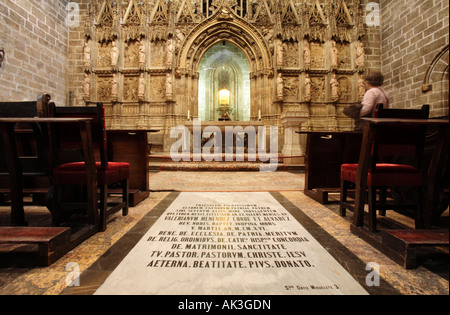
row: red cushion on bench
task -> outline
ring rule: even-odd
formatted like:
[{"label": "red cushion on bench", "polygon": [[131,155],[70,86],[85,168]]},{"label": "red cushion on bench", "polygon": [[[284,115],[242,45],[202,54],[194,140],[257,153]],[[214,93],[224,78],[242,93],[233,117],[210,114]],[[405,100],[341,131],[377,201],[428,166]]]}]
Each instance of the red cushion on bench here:
[{"label": "red cushion on bench", "polygon": [[[422,185],[422,171],[410,165],[381,163],[376,165],[376,167],[374,171],[369,170],[367,178],[367,185],[372,186],[411,186],[418,186]],[[358,164],[343,164],[341,167],[341,180],[344,180],[356,183],[356,176]]]},{"label": "red cushion on bench", "polygon": [[[55,184],[63,184],[82,185],[86,183],[86,171],[84,162],[75,162],[61,165],[54,170],[54,180]],[[102,170],[100,162],[96,162],[98,184],[100,185],[111,184],[129,178],[129,171],[130,167],[129,163],[123,162],[108,162],[108,167]]]}]

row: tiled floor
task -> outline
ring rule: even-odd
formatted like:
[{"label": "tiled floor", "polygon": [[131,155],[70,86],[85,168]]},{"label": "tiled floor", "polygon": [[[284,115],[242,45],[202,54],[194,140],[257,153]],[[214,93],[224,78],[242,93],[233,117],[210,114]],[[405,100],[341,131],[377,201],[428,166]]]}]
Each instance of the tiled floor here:
[{"label": "tiled floor", "polygon": [[[296,207],[324,232],[336,242],[356,257],[362,266],[372,262],[379,264],[384,285],[372,293],[377,294],[449,294],[448,271],[448,249],[446,256],[428,260],[418,268],[413,270],[405,270],[378,251],[350,232],[351,213],[345,218],[338,216],[336,204],[325,207],[305,196],[302,191],[304,175],[281,172],[270,173],[246,172],[231,173],[209,172],[205,173],[193,172],[161,172],[150,176],[151,193],[150,197],[134,208],[131,208],[127,217],[122,217],[119,213],[111,218],[106,232],[94,235],[49,267],[44,268],[34,267],[22,259],[19,266],[16,261],[0,260],[0,294],[34,294],[38,295],[51,294],[90,294],[106,275],[97,272],[95,277],[81,277],[93,282],[83,283],[79,289],[67,287],[67,283],[73,269],[65,270],[69,263],[76,263],[80,273],[85,275],[92,270],[101,269],[106,266],[100,266],[106,257],[110,256],[110,261],[119,260],[126,254],[109,249],[120,240],[124,245],[129,240],[128,236],[145,223],[151,225],[162,214],[157,205],[171,195],[170,191],[280,191],[280,196],[286,200],[287,206]],[[42,208],[26,207],[27,219],[31,224],[42,224],[49,221],[50,217],[47,210]],[[4,225],[8,218],[8,208],[0,208],[0,224]],[[407,224],[412,224],[411,220],[388,211],[388,216],[393,216]],[[12,248],[0,246],[4,252]],[[448,211],[444,214],[448,217]]]}]

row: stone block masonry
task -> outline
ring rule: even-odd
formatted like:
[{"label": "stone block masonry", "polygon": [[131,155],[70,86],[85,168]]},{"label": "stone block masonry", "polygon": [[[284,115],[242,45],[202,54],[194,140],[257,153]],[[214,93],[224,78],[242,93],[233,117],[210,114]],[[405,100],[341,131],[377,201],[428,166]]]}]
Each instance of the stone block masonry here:
[{"label": "stone block masonry", "polygon": [[[76,26],[68,26],[66,22],[68,0],[5,0],[0,2],[0,48],[5,49],[5,58],[0,69],[0,100],[33,100],[42,92],[50,93],[57,105],[85,105],[83,94],[84,65],[83,60],[83,45],[85,41],[85,23],[90,19],[88,10],[89,0],[71,0],[80,6],[80,24]],[[381,25],[371,26],[365,24],[361,31],[365,49],[365,69],[381,69],[386,77],[385,86],[391,96],[391,106],[399,108],[416,108],[426,103],[431,105],[431,117],[448,116],[448,52],[436,65],[436,71],[429,76],[433,81],[432,91],[422,95],[422,85],[436,57],[449,44],[448,21],[449,2],[440,0],[361,0],[360,4],[363,9],[370,3],[379,4],[381,9]],[[98,9],[103,1],[99,0],[93,2]],[[295,102],[284,106],[297,106]],[[154,52],[149,52],[149,56],[155,56]],[[352,8],[351,1],[345,1]],[[363,19],[370,12],[365,11]],[[127,1],[122,1],[122,5],[126,6]],[[162,117],[157,123],[162,124]],[[68,98],[69,92],[73,98]]]},{"label": "stone block masonry", "polygon": [[[446,82],[433,82],[433,92],[422,95],[422,87],[425,76],[435,58],[449,43],[449,14],[449,1],[427,0],[381,0],[381,51],[382,70],[385,75],[385,86],[391,96],[391,106],[397,108],[416,108],[424,104],[431,104],[430,117],[448,116],[448,52],[442,61],[447,64],[447,68],[439,77]],[[443,90],[446,85],[447,89]]]},{"label": "stone block masonry", "polygon": [[68,0],[8,0],[0,2],[0,46],[5,52],[5,59],[0,70],[0,101],[36,100],[38,94],[45,92],[50,93],[57,105],[66,105],[67,50],[69,30],[65,22],[67,14],[66,7]]}]

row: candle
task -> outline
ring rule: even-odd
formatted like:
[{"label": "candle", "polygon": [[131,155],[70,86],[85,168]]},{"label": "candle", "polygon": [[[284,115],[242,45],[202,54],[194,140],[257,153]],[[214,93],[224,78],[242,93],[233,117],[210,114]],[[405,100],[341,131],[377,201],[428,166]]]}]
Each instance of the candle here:
[{"label": "candle", "polygon": [[258,113],[258,119],[261,120],[261,110],[259,110]]},{"label": "candle", "polygon": [[190,120],[190,110],[188,110],[187,119],[188,120]]}]

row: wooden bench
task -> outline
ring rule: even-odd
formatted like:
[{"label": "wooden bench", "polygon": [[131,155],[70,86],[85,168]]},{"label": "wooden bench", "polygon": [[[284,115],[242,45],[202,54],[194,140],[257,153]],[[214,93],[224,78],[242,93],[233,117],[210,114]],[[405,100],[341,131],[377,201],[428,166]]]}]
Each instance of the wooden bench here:
[{"label": "wooden bench", "polygon": [[449,245],[449,230],[382,230],[382,244],[385,250],[385,253],[391,258],[406,269],[413,269],[417,267],[417,260],[416,249],[420,247],[447,246]]},{"label": "wooden bench", "polygon": [[38,263],[43,266],[49,266],[60,258],[70,250],[71,238],[71,229],[66,227],[0,227],[0,244],[38,244]]},{"label": "wooden bench", "polygon": [[[31,204],[45,205],[45,199],[50,186],[48,174],[50,168],[49,164],[48,153],[49,147],[45,140],[45,132],[29,125],[18,123],[14,129],[14,133],[15,145],[18,151],[21,169],[21,175],[22,186],[28,190],[27,194],[31,194],[33,198]],[[43,117],[48,116],[48,108],[51,97],[47,94],[38,95],[37,101],[0,102],[0,118],[20,118]],[[2,139],[0,139],[0,204],[10,204],[4,196],[11,193],[10,171],[7,166],[7,152]],[[21,222],[11,222],[14,226]],[[17,174],[12,175],[17,177]]]}]

